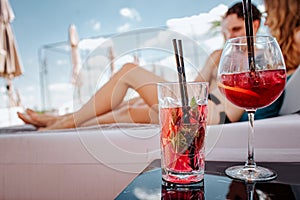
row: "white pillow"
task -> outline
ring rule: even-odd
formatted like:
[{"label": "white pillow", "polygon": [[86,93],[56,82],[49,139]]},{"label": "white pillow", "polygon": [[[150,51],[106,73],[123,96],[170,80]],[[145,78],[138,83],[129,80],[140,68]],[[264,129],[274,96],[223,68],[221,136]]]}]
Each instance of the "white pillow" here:
[{"label": "white pillow", "polygon": [[285,89],[285,94],[283,102],[279,115],[283,115],[295,113],[299,111],[300,111],[300,65],[297,70],[294,72],[292,76],[287,83]]}]

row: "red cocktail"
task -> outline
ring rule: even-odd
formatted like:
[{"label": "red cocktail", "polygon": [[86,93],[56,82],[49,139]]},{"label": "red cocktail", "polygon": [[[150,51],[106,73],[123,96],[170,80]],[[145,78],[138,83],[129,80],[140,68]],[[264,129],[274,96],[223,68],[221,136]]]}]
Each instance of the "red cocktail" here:
[{"label": "red cocktail", "polygon": [[184,122],[183,117],[183,112],[181,107],[171,108],[160,108],[161,132],[161,136],[162,162],[162,166],[166,166],[163,170],[163,179],[175,183],[187,184],[188,183],[197,182],[203,179],[204,167],[204,143],[207,115],[207,105],[195,105],[188,108],[189,115],[189,119],[188,123]]},{"label": "red cocktail", "polygon": [[222,74],[219,79],[219,87],[220,91],[224,94],[229,101],[238,106],[247,110],[251,110],[261,108],[267,106],[273,102],[279,97],[283,90],[285,86],[286,78],[286,74],[284,69],[277,69],[275,70],[267,70],[251,72],[246,72],[226,74]]}]

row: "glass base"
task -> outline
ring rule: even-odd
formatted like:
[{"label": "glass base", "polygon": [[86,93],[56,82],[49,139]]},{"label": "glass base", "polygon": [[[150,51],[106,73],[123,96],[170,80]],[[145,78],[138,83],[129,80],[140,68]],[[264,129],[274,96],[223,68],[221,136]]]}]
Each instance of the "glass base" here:
[{"label": "glass base", "polygon": [[197,183],[203,181],[204,177],[204,170],[202,171],[183,172],[175,172],[171,170],[168,170],[167,173],[163,173],[166,171],[163,171],[162,178],[164,181],[175,184],[192,184]]},{"label": "glass base", "polygon": [[254,166],[240,165],[241,166],[236,166],[230,167],[225,170],[225,174],[231,178],[239,180],[241,180],[249,182],[255,182],[270,181],[276,178],[277,176],[276,172],[266,168],[258,166]]}]

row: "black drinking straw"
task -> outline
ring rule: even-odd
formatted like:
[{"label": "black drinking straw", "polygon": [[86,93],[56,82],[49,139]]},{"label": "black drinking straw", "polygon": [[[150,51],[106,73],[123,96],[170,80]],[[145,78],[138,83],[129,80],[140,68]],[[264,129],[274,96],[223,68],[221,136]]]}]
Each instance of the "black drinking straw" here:
[{"label": "black drinking straw", "polygon": [[255,59],[254,50],[253,31],[253,22],[252,11],[252,7],[251,0],[243,0],[243,7],[245,23],[246,33],[247,39],[248,55],[248,59],[249,67],[250,71],[255,71]]},{"label": "black drinking straw", "polygon": [[[188,102],[188,98],[187,89],[185,72],[183,55],[182,44],[181,40],[178,40],[179,52],[179,57],[178,55],[178,51],[176,39],[173,39],[173,44],[174,48],[175,56],[177,67],[179,81],[181,96],[182,104],[183,118],[183,122],[188,124],[189,123],[190,123],[189,109]],[[193,169],[195,169],[195,162],[194,158],[195,148],[194,139],[193,141],[188,147],[189,152],[190,150],[189,156],[190,160],[190,164]]]},{"label": "black drinking straw", "polygon": [[175,39],[173,39],[173,43],[175,56],[178,74],[179,83],[180,87],[181,98],[183,111],[183,119],[185,123],[189,123],[188,102],[188,97],[186,83],[186,79],[185,72],[183,55],[182,44],[181,40],[178,40],[179,51],[179,55],[178,53],[177,40]]}]

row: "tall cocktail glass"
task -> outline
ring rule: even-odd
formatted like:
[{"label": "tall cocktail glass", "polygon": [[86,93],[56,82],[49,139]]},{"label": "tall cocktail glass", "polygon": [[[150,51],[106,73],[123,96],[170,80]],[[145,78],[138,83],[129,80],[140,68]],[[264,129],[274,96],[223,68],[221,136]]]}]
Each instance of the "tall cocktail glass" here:
[{"label": "tall cocktail glass", "polygon": [[[201,182],[204,178],[205,156],[205,144],[204,146],[207,118],[208,83],[204,82],[191,82],[183,83],[184,87],[176,82],[166,82],[164,83],[158,83],[158,88],[159,110],[161,133],[160,139],[161,149],[162,177],[165,181],[178,184],[188,184]],[[188,104],[184,106],[182,104],[182,95],[181,90],[183,87],[186,91],[186,97]]]},{"label": "tall cocktail glass", "polygon": [[[263,167],[257,166],[254,160],[254,116],[257,109],[262,108],[269,105],[273,102],[280,96],[284,89],[286,81],[286,70],[284,60],[279,46],[276,39],[270,36],[247,36],[227,40],[223,50],[218,70],[218,85],[220,90],[230,102],[241,108],[245,109],[248,114],[250,128],[248,135],[248,158],[245,165],[229,167],[225,172],[225,173],[232,178],[242,180],[249,182],[266,181],[276,178],[276,173],[269,169]],[[253,60],[249,55],[247,40],[253,41]]]}]

